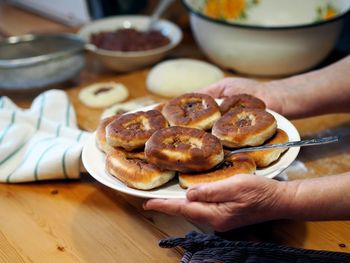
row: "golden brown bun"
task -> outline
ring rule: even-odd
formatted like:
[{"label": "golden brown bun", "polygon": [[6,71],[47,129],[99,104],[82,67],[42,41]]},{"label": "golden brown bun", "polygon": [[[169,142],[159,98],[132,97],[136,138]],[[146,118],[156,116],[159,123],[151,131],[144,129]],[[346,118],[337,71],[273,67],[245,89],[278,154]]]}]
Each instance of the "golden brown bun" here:
[{"label": "golden brown bun", "polygon": [[115,149],[112,151],[108,152],[106,160],[106,170],[111,174],[123,182],[128,186],[136,189],[147,190],[155,188],[160,186],[166,183],[172,179],[175,175],[175,171],[168,171],[160,169],[156,166],[147,162],[143,152],[127,152],[121,149]]},{"label": "golden brown bun", "polygon": [[106,128],[106,138],[107,142],[110,146],[117,147],[121,147],[129,151],[140,148],[143,148],[145,143],[154,132],[159,129],[164,128],[168,126],[167,122],[163,116],[159,111],[155,110],[151,110],[146,112],[139,112],[127,114],[122,115],[109,124]]},{"label": "golden brown bun", "polygon": [[256,97],[253,96],[248,94],[239,94],[228,97],[225,97],[220,105],[220,110],[222,114],[224,114],[230,110],[230,109],[239,107],[240,108],[248,108],[261,109],[265,110],[266,106],[264,102]]},{"label": "golden brown bun", "polygon": [[195,174],[179,174],[179,183],[182,188],[187,188],[192,185],[200,183],[205,183],[212,182],[228,178],[237,174],[252,174],[256,171],[256,166],[254,160],[246,154],[240,153],[242,154],[233,154],[227,157],[222,165],[216,170],[203,173]]},{"label": "golden brown bun", "polygon": [[[269,166],[270,164],[279,159],[280,155],[287,150],[287,148],[283,149],[281,149],[275,148],[277,149],[263,150],[251,152],[247,152],[248,155],[253,158],[257,166],[257,167],[261,168]],[[289,141],[288,135],[283,130],[279,129],[277,129],[276,134],[270,139],[264,143],[264,145],[275,144],[284,143]]]},{"label": "golden brown bun", "polygon": [[105,153],[107,153],[112,150],[115,149],[107,143],[106,138],[106,126],[108,125],[117,118],[118,118],[118,114],[114,116],[108,117],[101,120],[100,121],[98,127],[96,131],[96,135],[95,140],[96,138],[96,144],[99,149]]},{"label": "golden brown bun", "polygon": [[184,172],[197,172],[210,169],[223,160],[223,149],[219,139],[210,134],[198,129],[175,126],[156,131],[145,144],[145,151],[146,159],[150,162],[164,169],[174,170]]},{"label": "golden brown bun", "polygon": [[277,123],[274,116],[264,110],[256,109],[249,109],[235,108],[232,109],[217,121],[214,125],[212,130],[212,134],[219,138],[224,146],[235,148],[246,146],[255,146],[263,144],[265,141],[273,136],[277,127]]},{"label": "golden brown bun", "polygon": [[205,130],[210,129],[216,120],[217,121],[221,116],[219,107],[213,98],[208,95],[196,93],[188,93],[173,99],[166,103],[163,108],[162,111],[163,114],[168,121],[171,126],[179,126],[202,129]]}]

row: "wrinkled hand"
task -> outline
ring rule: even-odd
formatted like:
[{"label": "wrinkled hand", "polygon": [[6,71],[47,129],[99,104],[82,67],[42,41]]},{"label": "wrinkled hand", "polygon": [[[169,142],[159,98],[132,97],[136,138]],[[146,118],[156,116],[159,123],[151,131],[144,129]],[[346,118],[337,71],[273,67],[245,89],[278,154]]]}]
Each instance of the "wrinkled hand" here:
[{"label": "wrinkled hand", "polygon": [[277,89],[274,82],[260,82],[252,79],[236,77],[228,77],[230,78],[225,78],[209,86],[198,91],[198,92],[207,94],[215,98],[230,96],[243,93],[249,94],[257,97],[264,101],[268,108],[278,112],[282,112],[282,109],[280,89]]},{"label": "wrinkled hand", "polygon": [[270,179],[254,175],[240,174],[227,179],[211,183],[199,184],[189,188],[186,195],[188,199],[153,199],[149,200],[144,203],[144,209],[149,210],[155,210],[172,215],[181,215],[191,221],[208,225],[216,231],[225,231],[247,225],[280,218],[281,212],[286,207],[280,202],[284,199],[280,196],[284,194],[283,183]]}]

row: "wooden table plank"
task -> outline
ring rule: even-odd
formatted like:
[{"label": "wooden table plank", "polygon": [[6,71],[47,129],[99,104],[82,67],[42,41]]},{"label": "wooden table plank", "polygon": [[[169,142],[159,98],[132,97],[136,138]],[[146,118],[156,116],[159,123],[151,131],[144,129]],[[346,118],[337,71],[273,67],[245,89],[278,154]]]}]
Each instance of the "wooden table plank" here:
[{"label": "wooden table plank", "polygon": [[[52,258],[52,262],[112,262],[116,260],[120,262],[177,262],[180,256],[177,250],[170,250],[160,249],[157,244],[159,240],[168,236],[162,229],[166,223],[174,226],[182,224],[182,229],[173,230],[173,234],[181,234],[194,228],[189,223],[187,228],[178,220],[173,221],[163,216],[164,221],[158,226],[157,220],[152,219],[152,213],[140,212],[127,202],[122,195],[90,179],[83,183],[79,181],[67,183],[63,182],[16,185],[0,185],[0,205],[1,209],[0,222],[1,236],[0,234],[1,251],[14,250],[12,259],[21,258],[26,262],[47,262],[47,258]],[[4,257],[0,258],[0,262],[7,257],[9,253],[4,253]]]}]

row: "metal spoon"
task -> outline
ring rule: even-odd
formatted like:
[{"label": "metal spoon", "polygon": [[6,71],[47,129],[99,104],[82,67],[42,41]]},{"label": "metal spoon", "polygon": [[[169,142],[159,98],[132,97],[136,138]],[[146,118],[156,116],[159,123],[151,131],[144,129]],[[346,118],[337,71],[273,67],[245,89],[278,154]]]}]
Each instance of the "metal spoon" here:
[{"label": "metal spoon", "polygon": [[225,159],[214,167],[219,167],[225,160],[227,157],[233,154],[238,153],[253,151],[261,150],[265,150],[277,148],[287,148],[294,147],[311,146],[330,143],[336,142],[340,139],[339,138],[338,136],[333,136],[329,137],[317,138],[307,140],[293,141],[288,142],[286,143],[276,144],[266,145],[251,147],[242,148],[235,150],[229,152],[225,154]]},{"label": "metal spoon", "polygon": [[151,16],[149,23],[146,29],[146,31],[148,31],[152,30],[154,26],[158,21],[163,12],[167,9],[167,7],[175,0],[161,0],[157,6],[155,10]]}]

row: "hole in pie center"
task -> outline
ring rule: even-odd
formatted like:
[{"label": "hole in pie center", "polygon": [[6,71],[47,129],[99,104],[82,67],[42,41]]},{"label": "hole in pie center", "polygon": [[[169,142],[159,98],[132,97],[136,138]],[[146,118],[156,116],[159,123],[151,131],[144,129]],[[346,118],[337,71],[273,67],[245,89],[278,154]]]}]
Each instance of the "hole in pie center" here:
[{"label": "hole in pie center", "polygon": [[105,86],[107,87],[102,87],[98,89],[94,92],[94,95],[99,95],[100,93],[104,93],[109,91],[113,88],[111,87]]},{"label": "hole in pie center", "polygon": [[142,123],[138,122],[131,122],[133,123],[128,123],[128,124],[124,126],[124,128],[129,130],[131,129],[135,130],[138,129],[143,130],[143,126]]},{"label": "hole in pie center", "polygon": [[144,159],[138,158],[126,157],[126,160],[137,163],[143,164],[147,164],[148,162]]},{"label": "hole in pie center", "polygon": [[243,114],[238,116],[237,117],[235,124],[236,126],[240,128],[249,126],[253,126],[255,124],[255,120],[254,116],[250,115]]},{"label": "hole in pie center", "polygon": [[128,130],[140,130],[145,131],[151,129],[150,124],[147,118],[139,118],[135,120],[124,124],[123,127]]},{"label": "hole in pie center", "polygon": [[187,116],[191,116],[195,114],[198,112],[203,110],[207,108],[207,107],[206,103],[202,100],[193,100],[185,102],[182,106],[183,111],[184,109],[184,115]]},{"label": "hole in pie center", "polygon": [[171,140],[165,143],[171,144],[176,148],[187,145],[191,146],[189,147],[191,148],[201,148],[202,146],[202,142],[196,138],[189,137],[185,136],[176,136],[172,138],[171,139]]}]

